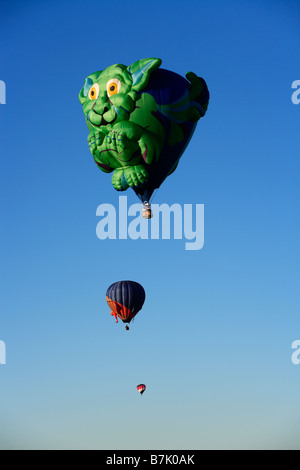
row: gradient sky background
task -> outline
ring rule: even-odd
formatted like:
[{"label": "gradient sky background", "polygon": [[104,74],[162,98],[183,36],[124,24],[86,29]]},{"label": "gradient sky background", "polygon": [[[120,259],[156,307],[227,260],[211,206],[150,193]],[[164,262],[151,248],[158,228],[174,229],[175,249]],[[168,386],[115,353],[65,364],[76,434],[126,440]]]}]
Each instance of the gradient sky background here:
[{"label": "gradient sky background", "polygon": [[[7,449],[222,449],[271,448],[300,449],[300,366],[291,364],[292,342],[300,338],[299,290],[299,243],[300,105],[291,104],[292,82],[299,79],[300,5],[298,1],[167,0],[137,1],[0,1],[1,77],[7,85],[7,104],[0,107],[1,312],[0,337],[7,346],[7,364],[0,367],[0,448]],[[154,202],[205,204],[205,247],[199,251],[184,251],[184,240],[99,240],[96,236],[96,207],[102,203],[118,204],[119,194],[112,188],[110,177],[97,169],[87,145],[87,129],[77,96],[87,74],[116,63],[129,64],[146,57],[161,57],[164,67],[183,75],[190,70],[205,78],[212,96],[207,116],[201,120],[177,170],[158,191]],[[122,324],[115,324],[104,298],[107,287],[114,281],[131,278],[144,285],[147,295],[146,304],[128,333]],[[140,381],[149,387],[141,399],[135,388]],[[132,191],[127,192],[129,205],[138,202]]]}]

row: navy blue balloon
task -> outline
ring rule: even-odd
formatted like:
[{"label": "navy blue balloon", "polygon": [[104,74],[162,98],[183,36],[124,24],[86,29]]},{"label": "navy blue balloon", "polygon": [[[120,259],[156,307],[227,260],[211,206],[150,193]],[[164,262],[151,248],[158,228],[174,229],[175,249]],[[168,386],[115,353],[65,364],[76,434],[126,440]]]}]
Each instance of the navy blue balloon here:
[{"label": "navy blue balloon", "polygon": [[134,281],[125,280],[127,281],[120,281],[113,284],[107,289],[106,295],[106,299],[111,309],[112,313],[116,318],[118,317],[125,323],[129,323],[134,317],[142,308],[145,301],[146,294],[144,288],[138,283]]}]

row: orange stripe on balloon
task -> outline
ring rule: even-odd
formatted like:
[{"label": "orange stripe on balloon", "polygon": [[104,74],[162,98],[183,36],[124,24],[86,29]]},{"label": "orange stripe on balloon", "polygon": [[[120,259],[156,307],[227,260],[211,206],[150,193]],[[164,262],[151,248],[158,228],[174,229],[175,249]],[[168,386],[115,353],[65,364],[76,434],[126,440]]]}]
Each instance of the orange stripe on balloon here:
[{"label": "orange stripe on balloon", "polygon": [[112,300],[107,297],[106,298],[107,302],[112,311],[111,315],[116,315],[125,323],[129,323],[135,315],[136,314],[133,314],[131,310],[119,303]]}]

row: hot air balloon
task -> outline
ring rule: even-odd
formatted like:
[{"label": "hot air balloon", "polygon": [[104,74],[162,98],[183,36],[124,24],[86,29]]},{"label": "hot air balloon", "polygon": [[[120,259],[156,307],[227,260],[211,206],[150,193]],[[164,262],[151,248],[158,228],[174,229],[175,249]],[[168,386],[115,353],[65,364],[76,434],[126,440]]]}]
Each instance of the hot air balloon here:
[{"label": "hot air balloon", "polygon": [[135,62],[129,66],[117,64],[108,67],[104,70],[93,73],[86,78],[84,85],[79,94],[89,132],[88,141],[90,150],[98,167],[105,173],[113,172],[112,183],[116,190],[124,191],[131,187],[144,204],[143,213],[144,218],[151,218],[150,200],[153,193],[176,168],[195,130],[197,121],[205,115],[209,100],[209,93],[205,80],[188,71],[185,78],[173,72],[160,68],[162,61],[157,58],[147,58]]},{"label": "hot air balloon", "polygon": [[145,292],[143,287],[139,283],[132,281],[120,281],[111,285],[107,290],[106,295],[106,299],[109,306],[111,310],[111,315],[115,316],[117,324],[119,317],[126,325],[126,330],[129,329],[128,325],[138,312],[142,309],[145,299]]},{"label": "hot air balloon", "polygon": [[137,387],[138,392],[142,395],[145,391],[146,389],[146,385],[142,384],[139,384]]}]

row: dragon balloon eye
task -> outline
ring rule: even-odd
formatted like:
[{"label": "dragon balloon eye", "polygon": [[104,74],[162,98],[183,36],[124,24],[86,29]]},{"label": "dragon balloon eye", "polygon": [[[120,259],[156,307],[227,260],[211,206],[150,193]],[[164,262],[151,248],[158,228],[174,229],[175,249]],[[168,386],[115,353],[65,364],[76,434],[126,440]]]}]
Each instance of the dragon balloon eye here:
[{"label": "dragon balloon eye", "polygon": [[106,86],[108,98],[115,94],[119,93],[121,88],[121,84],[120,80],[116,79],[112,79],[108,81]]},{"label": "dragon balloon eye", "polygon": [[99,86],[96,82],[90,89],[88,95],[91,100],[96,100],[98,98],[99,94]]}]

